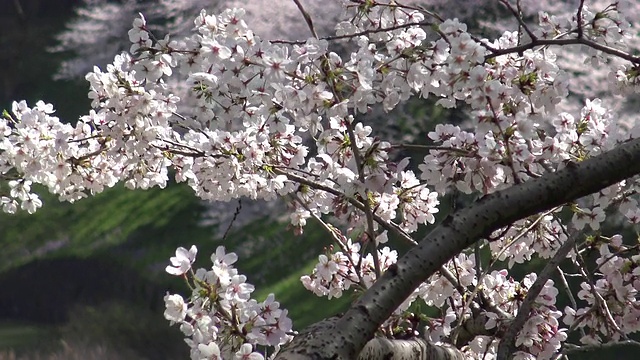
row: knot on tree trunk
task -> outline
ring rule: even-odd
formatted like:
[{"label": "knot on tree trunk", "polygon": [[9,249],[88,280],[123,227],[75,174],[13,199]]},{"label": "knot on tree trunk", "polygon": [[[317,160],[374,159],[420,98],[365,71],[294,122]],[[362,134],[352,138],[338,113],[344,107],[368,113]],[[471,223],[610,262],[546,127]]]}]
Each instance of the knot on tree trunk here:
[{"label": "knot on tree trunk", "polygon": [[[281,360],[355,360],[348,357],[346,347],[344,343],[346,339],[342,337],[336,327],[340,317],[337,316],[325,319],[306,328],[281,350],[276,359]],[[464,356],[456,347],[447,344],[437,345],[424,339],[418,338],[400,340],[377,337],[368,341],[356,359],[361,360],[463,360]]]}]

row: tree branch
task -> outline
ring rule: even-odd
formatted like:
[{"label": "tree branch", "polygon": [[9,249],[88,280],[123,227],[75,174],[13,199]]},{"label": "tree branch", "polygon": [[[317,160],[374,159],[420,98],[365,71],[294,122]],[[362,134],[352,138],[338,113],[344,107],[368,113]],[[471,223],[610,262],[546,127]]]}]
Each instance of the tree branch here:
[{"label": "tree branch", "polygon": [[550,46],[555,45],[559,46],[574,45],[583,45],[601,51],[610,55],[624,59],[634,64],[640,64],[640,57],[636,56],[615,48],[581,37],[582,38],[554,39],[534,39],[526,44],[503,49],[497,49],[489,47],[486,43],[482,42],[480,43],[492,53],[485,57],[485,59],[489,59],[508,54],[515,53],[520,53],[538,46]]},{"label": "tree branch", "polygon": [[[361,211],[365,212],[366,208],[364,203],[359,201],[352,197],[347,196],[338,190],[311,180],[285,171],[274,166],[274,173],[287,176],[289,180],[308,186],[313,189],[324,191],[337,197],[338,198],[343,198],[353,206]],[[396,235],[411,245],[417,245],[416,241],[396,224],[392,221],[384,221],[378,214],[373,213],[373,219],[384,229]]]},{"label": "tree branch", "polygon": [[430,360],[434,359],[445,360],[465,360],[464,355],[458,349],[451,345],[436,345],[423,339],[418,338],[407,340],[398,340],[382,338],[374,338],[368,342],[358,356],[358,360]]},{"label": "tree branch", "polygon": [[395,265],[390,267],[372,287],[366,291],[334,325],[314,334],[302,349],[294,345],[286,346],[277,359],[354,359],[369,340],[373,338],[377,329],[391,314],[418,286],[432,275],[447,261],[458,253],[481,239],[489,236],[492,232],[523,218],[593,193],[640,173],[640,139],[635,139],[622,144],[610,151],[579,163],[570,163],[563,169],[486,196],[474,203],[451,214],[416,246],[399,259]]},{"label": "tree branch", "polygon": [[318,39],[318,36],[314,26],[313,23],[312,19],[308,12],[304,9],[303,5],[301,4],[299,0],[293,0],[295,4],[298,8],[302,15],[314,38]]},{"label": "tree branch", "polygon": [[[383,338],[374,338],[367,343],[356,359],[361,360],[430,360],[434,359],[445,360],[465,360],[464,355],[452,345],[436,345],[423,339],[398,340]],[[339,316],[334,316],[323,320],[310,326],[295,337],[288,347],[294,347],[301,350],[297,353],[291,353],[287,355],[286,359],[291,360],[322,359],[304,350],[309,348],[309,344],[313,343],[317,339],[314,334],[325,331],[329,331],[336,325],[339,320]],[[278,359],[282,357],[279,354]]]},{"label": "tree branch", "polygon": [[570,354],[576,354],[583,353],[605,349],[609,349],[619,347],[628,346],[632,346],[640,348],[640,342],[632,340],[625,340],[623,341],[613,342],[609,343],[589,345],[585,345],[579,346],[571,344],[565,344],[561,353],[565,355]]},{"label": "tree branch", "polygon": [[549,260],[528,291],[526,296],[521,305],[515,318],[510,323],[502,338],[498,347],[497,356],[497,360],[508,360],[512,359],[513,352],[515,348],[515,340],[517,335],[523,327],[527,320],[534,303],[539,294],[548,280],[556,269],[575,245],[577,238],[577,234],[573,234],[561,246],[551,260]]}]

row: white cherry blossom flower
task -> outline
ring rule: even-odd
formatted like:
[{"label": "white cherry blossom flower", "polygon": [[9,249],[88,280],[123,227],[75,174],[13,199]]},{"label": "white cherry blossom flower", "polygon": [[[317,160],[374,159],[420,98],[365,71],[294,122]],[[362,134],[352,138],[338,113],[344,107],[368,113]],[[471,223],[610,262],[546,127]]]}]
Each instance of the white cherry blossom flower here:
[{"label": "white cherry blossom flower", "polygon": [[176,251],[176,256],[170,258],[171,263],[172,265],[166,267],[165,271],[173,275],[183,275],[191,269],[191,266],[195,260],[197,249],[195,245],[191,245],[193,246],[188,250],[180,246]]}]

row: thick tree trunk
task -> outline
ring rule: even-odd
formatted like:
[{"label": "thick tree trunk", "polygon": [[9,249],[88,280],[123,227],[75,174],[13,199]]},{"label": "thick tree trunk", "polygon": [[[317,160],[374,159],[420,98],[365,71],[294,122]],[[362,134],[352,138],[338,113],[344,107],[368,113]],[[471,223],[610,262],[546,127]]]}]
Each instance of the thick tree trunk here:
[{"label": "thick tree trunk", "polygon": [[[436,345],[425,340],[417,338],[405,340],[395,340],[376,337],[369,341],[362,350],[357,358],[359,360],[430,360],[434,359],[443,360],[464,360],[464,356],[458,349],[453,346],[447,345]],[[290,348],[299,350],[290,352],[282,358],[289,360],[318,359],[323,359],[306,350],[312,349],[309,345],[313,343],[316,335],[325,331],[330,331],[340,319],[340,317],[331,317],[310,326],[294,338],[293,342],[287,346]]]},{"label": "thick tree trunk", "polygon": [[[399,259],[396,265],[389,268],[374,285],[363,294],[344,315],[329,324],[306,333],[305,341],[294,342],[282,350],[277,359],[341,359],[345,360],[356,359],[369,340],[373,338],[376,330],[413,291],[421,283],[429,278],[447,261],[464,249],[495,231],[515,221],[593,193],[640,173],[640,139],[635,139],[599,156],[577,163],[569,163],[564,169],[511,187],[484,197],[476,202],[450,215],[416,246]],[[446,358],[438,357],[433,360]]]},{"label": "thick tree trunk", "polygon": [[368,342],[358,356],[358,360],[431,360],[435,359],[442,360],[465,360],[464,356],[458,349],[453,346],[445,345],[435,345],[423,339],[418,338],[406,340],[393,340],[382,338],[374,338]]}]

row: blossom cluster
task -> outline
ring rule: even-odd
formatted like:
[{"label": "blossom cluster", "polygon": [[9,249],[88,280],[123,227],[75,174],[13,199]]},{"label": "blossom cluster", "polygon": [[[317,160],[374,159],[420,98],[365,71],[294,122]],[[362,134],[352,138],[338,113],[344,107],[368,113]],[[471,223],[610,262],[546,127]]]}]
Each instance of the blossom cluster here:
[{"label": "blossom cluster", "polygon": [[237,260],[236,253],[227,253],[221,245],[211,257],[213,265],[210,270],[200,268],[194,272],[191,267],[197,254],[197,249],[194,245],[188,250],[181,247],[176,250],[176,256],[171,258],[172,265],[166,267],[168,274],[184,277],[193,292],[187,301],[180,294],[168,294],[164,297],[166,309],[163,316],[173,324],[179,324],[180,330],[187,336],[186,341],[191,349],[191,359],[198,360],[223,359],[256,360],[264,359],[263,355],[256,351],[258,346],[271,346],[277,348],[291,339],[292,322],[287,315],[287,310],[280,309],[280,305],[271,293],[263,302],[250,298],[255,286],[246,283],[246,276],[239,274],[233,265]]},{"label": "blossom cluster", "polygon": [[[640,25],[637,21],[640,9],[636,2],[624,0],[618,1],[592,0],[583,2],[580,14],[575,2],[540,1],[523,4],[518,8],[523,14],[523,23],[528,25],[532,35],[545,40],[562,40],[580,37],[598,42],[615,49],[626,50],[637,48],[639,44],[636,34]],[[635,107],[628,97],[611,96],[617,94],[631,94],[638,81],[633,70],[635,66],[622,59],[612,56],[606,57],[591,48],[583,46],[556,47],[558,55],[555,61],[559,67],[571,74],[568,80],[570,96],[558,106],[565,111],[575,111],[583,104],[585,98],[602,98],[607,108],[623,110],[626,119],[620,121],[631,124],[639,119],[634,112]],[[500,33],[513,28],[510,17],[502,18],[481,20],[481,26]],[[525,43],[531,38],[525,28],[520,30],[521,43]],[[582,30],[581,34],[577,31],[580,23]],[[582,21],[577,22],[579,14]]]},{"label": "blossom cluster", "polygon": [[[474,257],[462,253],[447,263],[441,272],[433,276],[419,286],[385,323],[382,327],[392,329],[390,336],[396,336],[406,319],[404,314],[414,302],[421,301],[428,306],[440,309],[442,316],[427,319],[424,334],[426,339],[435,343],[447,341],[458,327],[465,327],[464,322],[474,316],[468,297],[478,297],[491,306],[483,313],[487,320],[484,326],[487,331],[474,335],[461,350],[472,358],[490,357],[495,354],[499,340],[495,335],[506,327],[517,313],[531,286],[537,279],[535,272],[527,275],[520,282],[510,277],[507,270],[496,270],[489,273],[477,274]],[[560,319],[564,314],[555,307],[557,296],[559,292],[552,280],[547,280],[536,299],[523,328],[516,336],[517,358],[524,359],[550,358],[561,348],[562,344],[567,338],[567,329],[561,326]],[[360,245],[349,242],[344,245],[351,252],[347,254],[341,251],[319,256],[319,261],[310,276],[305,275],[301,279],[304,286],[318,296],[341,297],[344,291],[353,287],[361,290],[368,288],[375,279],[373,259],[369,253],[363,262],[359,258]],[[386,247],[379,251],[380,268],[387,269],[397,259],[397,253]],[[443,271],[455,275],[453,279],[444,276]]]},{"label": "blossom cluster", "polygon": [[[341,297],[344,291],[354,288],[362,290],[369,288],[376,281],[376,276],[374,259],[371,253],[364,256],[360,253],[361,247],[359,243],[354,243],[350,240],[346,240],[342,245],[343,251],[332,252],[332,248],[328,249],[328,253],[319,255],[318,259],[318,263],[313,270],[311,275],[305,275],[301,277],[301,281],[305,288],[318,296],[327,296],[328,299]],[[391,265],[397,261],[397,252],[387,247],[377,250],[380,269],[384,271]]]},{"label": "blossom cluster", "polygon": [[0,149],[2,153],[0,160],[3,177],[10,180],[8,184],[9,190],[1,199],[3,211],[13,214],[20,208],[30,213],[34,212],[43,204],[37,195],[30,190],[33,183],[45,185],[51,193],[58,194],[62,200],[73,201],[83,197],[88,193],[94,194],[102,191],[104,187],[113,186],[124,174],[120,171],[98,165],[105,145],[101,137],[96,136],[91,124],[81,120],[74,126],[62,123],[57,117],[52,116],[53,106],[40,101],[34,108],[29,108],[25,101],[13,103],[12,114],[5,112],[0,120]]},{"label": "blossom cluster", "polygon": [[600,244],[596,240],[592,246],[598,250],[599,255],[596,261],[597,267],[594,272],[593,278],[588,278],[580,284],[580,289],[577,294],[578,299],[582,301],[585,306],[567,306],[564,310],[564,322],[573,329],[580,329],[582,333],[581,342],[585,344],[600,344],[611,339],[617,341],[627,338],[629,334],[640,331],[640,304],[638,300],[638,293],[640,289],[640,259],[637,254],[637,246],[630,246],[623,244],[622,236],[616,235]]},{"label": "blossom cluster", "polygon": [[[555,306],[559,291],[554,285],[554,280],[547,280],[542,290],[538,295],[523,327],[519,332],[515,340],[516,352],[513,357],[521,359],[543,359],[552,358],[562,347],[562,343],[568,338],[567,329],[562,327],[559,320],[562,316],[562,312],[558,311]],[[507,276],[507,272],[503,270],[495,272],[483,279],[483,291],[490,300],[495,304],[497,308],[509,314],[516,315],[519,307],[530,288],[537,278],[536,272],[526,275],[521,282],[517,282]],[[486,335],[476,336],[467,349],[468,353],[483,354],[482,346],[495,347],[493,338]],[[506,324],[505,320],[499,312],[487,312],[488,320],[485,325],[487,329],[498,329]]]},{"label": "blossom cluster", "polygon": [[[291,0],[256,0],[249,2],[241,0],[229,0],[217,3],[206,0],[165,0],[155,3],[147,3],[134,0],[122,0],[116,3],[108,0],[82,0],[76,10],[76,15],[66,26],[66,30],[55,36],[59,43],[48,50],[55,52],[73,52],[76,56],[64,61],[56,77],[68,79],[81,78],[96,65],[109,64],[116,53],[126,46],[127,32],[130,28],[131,19],[142,13],[154,24],[154,31],[159,30],[161,24],[163,31],[177,37],[189,36],[192,28],[191,22],[202,9],[217,13],[227,8],[241,7],[246,10],[246,18],[255,33],[263,38],[272,39],[301,40],[306,39],[308,32],[306,25],[300,18],[296,5]],[[486,1],[480,0],[407,0],[402,3],[408,5],[426,5],[444,17],[470,18],[487,7]],[[314,25],[319,36],[333,35],[336,24],[344,10],[343,1],[329,1],[325,2],[305,2],[305,9],[313,18]],[[354,2],[350,6],[358,6]]]}]

